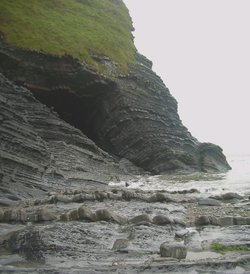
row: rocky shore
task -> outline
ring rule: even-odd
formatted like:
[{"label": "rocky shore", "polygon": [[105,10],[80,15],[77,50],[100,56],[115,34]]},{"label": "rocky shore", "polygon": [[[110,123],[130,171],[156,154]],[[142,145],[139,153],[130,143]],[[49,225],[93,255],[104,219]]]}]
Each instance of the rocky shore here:
[{"label": "rocky shore", "polygon": [[[250,219],[248,196],[230,192],[219,195],[201,194],[197,188],[189,188],[173,190],[172,186],[159,189],[149,188],[158,180],[156,175],[162,174],[161,181],[168,181],[168,176],[175,175],[221,173],[231,169],[221,148],[215,144],[199,142],[182,123],[178,113],[177,103],[161,79],[152,69],[152,62],[136,51],[131,32],[133,25],[127,9],[122,0],[58,1],[42,0],[29,5],[26,1],[0,1],[0,28],[0,273],[61,273],[196,273],[246,273],[250,271],[249,237]],[[130,185],[133,180],[142,180],[149,186],[148,190]]]},{"label": "rocky shore", "polygon": [[[250,221],[249,200],[247,196],[229,192],[219,196],[199,193],[198,189],[189,188],[180,190],[173,190],[171,186],[157,191],[130,188],[130,182],[142,179],[149,185],[155,183],[146,171],[136,166],[127,159],[112,156],[100,148],[79,130],[59,118],[57,113],[42,104],[25,88],[17,86],[1,75],[0,80],[0,98],[1,112],[0,121],[1,143],[0,174],[1,178],[0,193],[0,273],[164,273],[205,273],[228,273],[247,273],[250,269],[249,241]],[[206,160],[207,165],[214,161],[211,155]],[[225,166],[224,157],[216,158]],[[161,180],[168,180],[168,176],[162,175]]]},{"label": "rocky shore", "polygon": [[126,187],[106,186],[96,190],[85,188],[75,190],[71,189],[49,192],[47,198],[18,201],[14,205],[0,208],[0,228],[1,233],[0,250],[1,273],[166,273],[248,273],[250,269],[250,216],[248,196],[242,196],[235,193],[227,193],[217,196],[202,196],[197,189],[187,189],[180,191],[145,191]]}]

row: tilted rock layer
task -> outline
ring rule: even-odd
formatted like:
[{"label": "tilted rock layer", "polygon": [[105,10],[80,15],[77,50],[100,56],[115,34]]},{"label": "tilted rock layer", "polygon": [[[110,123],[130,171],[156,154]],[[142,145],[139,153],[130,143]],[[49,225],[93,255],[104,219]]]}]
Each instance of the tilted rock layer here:
[{"label": "tilted rock layer", "polygon": [[[73,127],[59,118],[57,114],[35,99],[33,95],[26,89],[15,85],[0,74],[0,171],[0,193],[1,203],[4,203],[4,199],[11,200],[15,200],[37,196],[43,192],[52,189],[62,188],[62,186],[70,187],[71,185],[78,184],[92,185],[96,188],[99,184],[104,184],[118,174],[125,174],[127,171],[124,166],[98,147],[78,129]],[[135,167],[134,170],[129,169],[130,173],[139,172]],[[128,163],[127,167],[134,167]]]},{"label": "tilted rock layer", "polygon": [[210,144],[201,144],[194,138],[182,124],[177,112],[177,103],[161,80],[151,69],[151,62],[137,53],[137,64],[130,66],[128,75],[118,75],[114,63],[109,59],[100,59],[116,76],[108,78],[87,69],[75,60],[69,57],[57,57],[44,54],[11,48],[1,42],[0,55],[1,62],[0,71],[13,81],[26,87],[32,91],[36,98],[56,111],[62,119],[75,126],[106,151],[119,157],[128,159],[138,166],[155,174],[176,171],[227,171],[229,167],[220,147]]}]

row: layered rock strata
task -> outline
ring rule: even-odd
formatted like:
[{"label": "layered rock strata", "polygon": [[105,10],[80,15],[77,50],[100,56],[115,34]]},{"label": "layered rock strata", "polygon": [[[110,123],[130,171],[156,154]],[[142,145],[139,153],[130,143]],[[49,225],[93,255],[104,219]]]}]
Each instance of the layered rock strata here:
[{"label": "layered rock strata", "polygon": [[95,58],[105,67],[110,75],[106,76],[90,71],[87,66],[70,57],[62,57],[50,56],[43,53],[33,52],[9,47],[1,40],[0,47],[0,71],[17,84],[22,85],[31,90],[36,98],[56,111],[63,120],[78,128],[104,150],[120,158],[125,158],[131,161],[136,165],[155,174],[182,171],[188,172],[197,171],[223,172],[230,169],[221,148],[213,144],[201,143],[191,135],[182,124],[177,112],[177,103],[160,78],[151,70],[152,63],[144,57],[137,53],[137,63],[130,66],[128,75],[121,75],[112,60],[102,57]]},{"label": "layered rock strata", "polygon": [[62,188],[67,186],[70,190],[71,185],[91,185],[96,188],[100,185],[105,184],[118,174],[126,174],[125,167],[129,169],[129,173],[133,173],[133,167],[137,174],[139,171],[131,164],[121,164],[97,146],[79,130],[60,119],[56,113],[35,99],[33,95],[26,89],[15,85],[0,74],[0,167],[1,193],[0,191],[1,204],[10,203],[22,198],[26,198],[37,196],[51,189]]}]

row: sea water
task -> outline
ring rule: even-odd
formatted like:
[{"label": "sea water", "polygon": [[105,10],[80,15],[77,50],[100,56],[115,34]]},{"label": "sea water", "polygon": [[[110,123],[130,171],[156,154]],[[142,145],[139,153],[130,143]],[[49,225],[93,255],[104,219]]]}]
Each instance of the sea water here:
[{"label": "sea water", "polygon": [[[192,189],[198,190],[201,193],[198,195],[208,196],[213,195],[217,195],[229,192],[233,192],[237,193],[241,195],[245,195],[250,194],[250,153],[245,155],[231,155],[227,156],[228,161],[232,169],[226,173],[213,174],[207,173],[200,173],[198,172],[190,174],[180,175],[168,175],[146,176],[137,176],[133,179],[126,182],[123,181],[118,184],[121,185],[126,184],[128,188],[135,189],[139,189],[147,191],[157,190],[174,191],[181,191],[185,190],[189,191]],[[116,183],[110,183],[110,185],[116,185]]]}]

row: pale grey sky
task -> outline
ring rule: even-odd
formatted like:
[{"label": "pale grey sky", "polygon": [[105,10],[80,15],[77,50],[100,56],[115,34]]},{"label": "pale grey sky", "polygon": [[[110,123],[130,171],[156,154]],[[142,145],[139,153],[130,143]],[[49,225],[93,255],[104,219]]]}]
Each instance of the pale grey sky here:
[{"label": "pale grey sky", "polygon": [[245,152],[250,153],[250,34],[250,0],[124,0],[129,10],[136,30],[134,33],[136,46],[139,51],[153,61],[153,70],[159,74],[172,94],[177,100],[179,104],[179,114],[184,124],[196,138],[202,141],[209,141],[220,145],[227,154],[238,152]]}]

